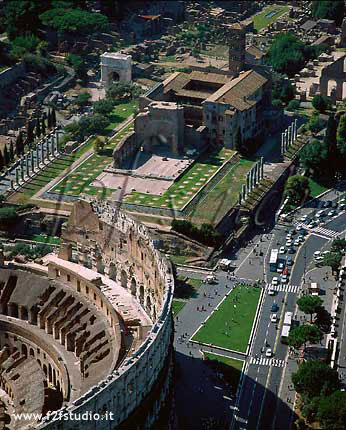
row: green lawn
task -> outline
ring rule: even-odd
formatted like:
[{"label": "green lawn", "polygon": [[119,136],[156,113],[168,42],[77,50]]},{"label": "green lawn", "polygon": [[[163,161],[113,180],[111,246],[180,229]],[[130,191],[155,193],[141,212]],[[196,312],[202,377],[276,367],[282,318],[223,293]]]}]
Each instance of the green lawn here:
[{"label": "green lawn", "polygon": [[218,311],[213,313],[193,338],[194,341],[205,343],[245,353],[247,348],[255,316],[258,303],[260,297],[261,289],[249,286],[238,285],[227,297],[220,306]]},{"label": "green lawn", "polygon": [[193,164],[182,176],[179,180],[175,181],[163,195],[155,195],[136,192],[132,192],[123,199],[127,203],[141,204],[146,206],[179,209],[183,208],[188,201],[203,187],[208,180],[221,166],[225,162],[234,155],[234,151],[223,148],[221,149],[204,155],[195,162]]},{"label": "green lawn", "polygon": [[109,116],[111,123],[106,127],[105,131],[108,132],[112,131],[115,128],[131,115],[134,114],[138,107],[138,103],[137,100],[133,100],[128,103],[121,104],[114,107],[112,112]]},{"label": "green lawn", "polygon": [[34,236],[30,237],[30,240],[42,243],[60,245],[60,238],[49,236],[43,235],[45,234],[41,234],[39,235],[32,235]]},{"label": "green lawn", "polygon": [[318,183],[314,180],[310,178],[308,178],[309,180],[310,194],[312,198],[316,197],[328,189],[328,188]]},{"label": "green lawn", "polygon": [[207,223],[213,224],[218,222],[232,206],[236,204],[238,200],[239,193],[242,189],[242,185],[245,181],[246,173],[250,170],[254,163],[254,161],[242,159],[231,167],[229,171],[212,190],[210,190],[205,199],[201,200],[191,215],[191,222],[198,224]]},{"label": "green lawn", "polygon": [[226,381],[233,387],[234,391],[236,391],[238,385],[242,370],[244,362],[243,360],[238,360],[219,355],[206,352],[204,352],[204,357],[208,360],[207,362],[214,368],[220,372],[224,375]]},{"label": "green lawn", "polygon": [[186,304],[186,302],[181,300],[173,299],[172,306],[172,311],[174,316],[176,316]]},{"label": "green lawn", "polygon": [[[255,16],[254,17],[254,28],[258,31],[267,26],[275,21],[282,15],[286,12],[288,11],[289,7],[288,6],[284,6],[272,5],[274,6],[269,6],[265,8],[264,9],[261,13]],[[266,17],[266,15],[273,11],[277,11],[276,12],[272,17]]]}]

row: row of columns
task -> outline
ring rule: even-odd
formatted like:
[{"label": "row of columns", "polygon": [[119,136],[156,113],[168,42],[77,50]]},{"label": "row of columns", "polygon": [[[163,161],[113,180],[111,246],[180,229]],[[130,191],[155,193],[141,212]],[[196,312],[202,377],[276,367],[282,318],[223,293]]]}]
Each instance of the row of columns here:
[{"label": "row of columns", "polygon": [[13,190],[17,188],[37,172],[44,168],[46,164],[46,161],[51,161],[58,157],[59,153],[58,143],[59,145],[59,133],[57,129],[55,129],[44,140],[37,143],[36,148],[29,151],[20,159],[19,164],[15,171],[15,182],[11,178],[10,185],[10,189]]},{"label": "row of columns", "polygon": [[259,161],[253,166],[251,170],[247,173],[246,182],[242,187],[242,191],[239,194],[239,205],[240,205],[246,200],[249,193],[253,191],[253,190],[260,182],[263,178],[264,174],[264,160],[262,156]]},{"label": "row of columns", "polygon": [[281,134],[281,154],[282,156],[286,152],[290,145],[294,144],[293,143],[297,138],[297,120],[296,118],[289,127],[282,133]]}]

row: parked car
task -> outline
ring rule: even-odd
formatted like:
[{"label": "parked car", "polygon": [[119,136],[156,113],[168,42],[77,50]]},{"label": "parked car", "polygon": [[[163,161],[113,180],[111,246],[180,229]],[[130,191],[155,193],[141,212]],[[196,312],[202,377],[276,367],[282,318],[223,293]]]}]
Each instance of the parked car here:
[{"label": "parked car", "polygon": [[305,236],[302,234],[298,236],[298,240],[300,241],[301,244],[305,239]]},{"label": "parked car", "polygon": [[298,219],[300,220],[298,221],[305,222],[307,220],[308,216],[309,215],[304,215]]},{"label": "parked car", "polygon": [[268,295],[273,296],[275,295],[275,290],[271,287],[270,289],[269,287],[268,294]]},{"label": "parked car", "polygon": [[271,348],[269,348],[266,350],[266,354],[265,352],[266,357],[272,357],[272,352]]},{"label": "parked car", "polygon": [[323,201],[321,206],[322,208],[326,208],[330,206],[330,202],[328,201]]},{"label": "parked car", "polygon": [[292,266],[293,264],[293,260],[292,256],[287,256],[286,264],[289,266]]},{"label": "parked car", "polygon": [[291,246],[288,250],[289,255],[290,254],[294,254],[296,252],[294,248],[292,247]]},{"label": "parked car", "polygon": [[285,254],[286,250],[284,246],[281,246],[279,250],[279,254]]},{"label": "parked car", "polygon": [[292,245],[292,241],[293,240],[289,239],[287,240],[285,245],[287,246],[285,247],[290,247]]},{"label": "parked car", "polygon": [[314,254],[314,258],[316,258],[320,256],[321,255],[321,251],[315,251]]},{"label": "parked car", "polygon": [[288,276],[286,275],[281,275],[281,276],[280,280],[282,284],[286,284],[288,281]]},{"label": "parked car", "polygon": [[298,239],[297,238],[294,242],[294,246],[299,246],[300,244],[300,240]]},{"label": "parked car", "polygon": [[334,200],[331,204],[331,207],[335,209],[338,207],[338,203],[335,201]]},{"label": "parked car", "polygon": [[331,209],[328,213],[328,216],[334,216],[336,212],[335,211],[333,208],[332,211]]}]

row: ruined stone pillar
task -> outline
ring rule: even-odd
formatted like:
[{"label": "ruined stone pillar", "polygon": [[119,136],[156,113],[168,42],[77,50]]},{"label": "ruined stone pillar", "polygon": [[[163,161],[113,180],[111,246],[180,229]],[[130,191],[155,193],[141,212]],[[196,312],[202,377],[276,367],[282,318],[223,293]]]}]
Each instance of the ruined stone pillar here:
[{"label": "ruined stone pillar", "polygon": [[39,163],[40,165],[39,158],[39,146],[37,143],[36,148],[36,161],[37,167],[39,170]]},{"label": "ruined stone pillar", "polygon": [[253,169],[251,169],[250,172],[250,192],[252,192],[253,188],[254,184],[253,186]]},{"label": "ruined stone pillar", "polygon": [[59,154],[59,133],[56,129],[56,149]]},{"label": "ruined stone pillar", "polygon": [[49,136],[45,141],[46,150],[46,154],[47,160],[50,160],[50,153]]},{"label": "ruined stone pillar", "polygon": [[285,132],[284,144],[284,148],[286,148],[288,140],[288,129],[286,129]]},{"label": "ruined stone pillar", "polygon": [[249,191],[250,185],[250,172],[248,172],[246,178],[246,195]]},{"label": "ruined stone pillar", "polygon": [[294,141],[294,123],[292,123],[291,126],[291,140],[290,144],[292,145]]},{"label": "ruined stone pillar", "polygon": [[238,204],[241,205],[242,203],[242,194],[243,193],[239,192],[238,200]]},{"label": "ruined stone pillar", "polygon": [[257,184],[257,163],[256,163],[253,168],[253,174],[254,184],[254,188]]},{"label": "ruined stone pillar", "polygon": [[25,159],[25,165],[26,175],[27,177],[31,176],[29,174],[29,156],[30,155],[26,154]]},{"label": "ruined stone pillar", "polygon": [[19,186],[19,168],[16,168],[15,172],[16,178],[16,185]]},{"label": "ruined stone pillar", "polygon": [[14,190],[14,182],[11,178],[10,181],[10,190]]},{"label": "ruined stone pillar", "polygon": [[264,158],[262,155],[261,160],[261,179],[263,179],[264,175]]},{"label": "ruined stone pillar", "polygon": [[41,160],[42,164],[46,164],[43,162],[45,161],[44,158],[44,145],[42,141],[41,146]]},{"label": "ruined stone pillar", "polygon": [[294,124],[295,134],[294,138],[296,141],[297,137],[297,119],[295,119]]},{"label": "ruined stone pillar", "polygon": [[285,143],[285,134],[283,131],[281,134],[281,154],[283,154],[283,150]]},{"label": "ruined stone pillar", "polygon": [[258,176],[257,179],[258,183],[260,182],[261,178],[261,162],[262,156],[261,159],[258,161],[257,166],[258,175],[256,176]]},{"label": "ruined stone pillar", "polygon": [[24,170],[23,159],[21,159],[20,164],[20,172],[22,181],[24,181]]},{"label": "ruined stone pillar", "polygon": [[35,170],[35,166],[34,161],[35,163],[34,156],[34,152],[35,151],[31,150],[31,171],[33,174]]},{"label": "ruined stone pillar", "polygon": [[242,186],[242,198],[244,202],[246,198],[246,186],[244,183]]}]

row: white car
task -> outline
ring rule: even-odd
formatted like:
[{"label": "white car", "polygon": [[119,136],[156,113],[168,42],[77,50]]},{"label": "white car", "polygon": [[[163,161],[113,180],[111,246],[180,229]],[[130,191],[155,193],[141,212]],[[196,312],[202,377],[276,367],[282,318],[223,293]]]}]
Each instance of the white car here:
[{"label": "white car", "polygon": [[321,256],[321,251],[315,251],[314,254],[314,258],[316,258],[320,256]]},{"label": "white car", "polygon": [[281,279],[280,279],[282,284],[286,284],[288,281],[288,276],[286,275],[281,275]]},{"label": "white car", "polygon": [[303,230],[303,228],[301,224],[300,224],[296,226],[296,230],[299,231]]},{"label": "white car", "polygon": [[278,277],[273,277],[272,282],[271,281],[272,285],[277,286],[279,282]]},{"label": "white car", "polygon": [[271,314],[270,318],[271,322],[276,323],[277,323],[278,320],[277,315],[278,314]]},{"label": "white car", "polygon": [[273,296],[275,295],[275,290],[273,288],[269,288],[268,293],[268,295]]},{"label": "white car", "polygon": [[284,246],[281,246],[279,250],[279,254],[285,254],[286,250]]},{"label": "white car", "polygon": [[304,216],[300,217],[299,221],[304,222],[307,220],[308,216],[306,215],[302,215]]},{"label": "white car", "polygon": [[272,349],[270,348],[269,347],[266,351],[265,355],[267,356],[265,357],[272,357]]},{"label": "white car", "polygon": [[293,240],[289,239],[287,240],[285,245],[287,246],[285,247],[290,247],[292,245],[292,241]]},{"label": "white car", "polygon": [[298,239],[297,238],[294,242],[294,246],[299,246],[300,244],[300,240]]},{"label": "white car", "polygon": [[334,216],[335,214],[335,209],[334,211],[333,209],[329,211],[327,215],[330,216]]},{"label": "white car", "polygon": [[309,229],[311,229],[315,227],[316,225],[316,223],[315,222],[311,222],[308,226]]}]

